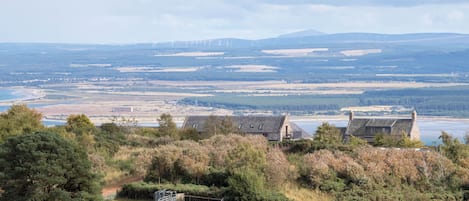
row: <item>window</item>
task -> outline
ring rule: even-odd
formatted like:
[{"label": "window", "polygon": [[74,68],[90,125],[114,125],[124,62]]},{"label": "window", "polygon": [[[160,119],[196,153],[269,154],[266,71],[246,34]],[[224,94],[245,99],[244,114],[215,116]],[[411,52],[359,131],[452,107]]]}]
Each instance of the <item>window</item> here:
[{"label": "window", "polygon": [[198,124],[194,123],[192,126],[192,128],[197,128],[198,126]]},{"label": "window", "polygon": [[259,124],[259,125],[258,129],[261,130],[263,129],[263,124]]}]

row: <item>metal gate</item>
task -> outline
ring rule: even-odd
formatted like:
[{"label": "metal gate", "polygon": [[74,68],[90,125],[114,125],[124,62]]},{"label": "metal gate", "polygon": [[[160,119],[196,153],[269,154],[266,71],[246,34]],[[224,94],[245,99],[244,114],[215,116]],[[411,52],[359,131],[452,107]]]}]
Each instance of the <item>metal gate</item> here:
[{"label": "metal gate", "polygon": [[156,191],[154,194],[154,201],[176,201],[176,197],[177,195],[176,191],[159,190],[161,191]]}]

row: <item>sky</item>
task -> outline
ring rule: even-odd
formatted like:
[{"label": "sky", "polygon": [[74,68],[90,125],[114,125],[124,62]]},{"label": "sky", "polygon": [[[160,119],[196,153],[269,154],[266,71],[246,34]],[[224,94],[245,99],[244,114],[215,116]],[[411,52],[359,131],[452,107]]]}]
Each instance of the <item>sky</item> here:
[{"label": "sky", "polygon": [[362,32],[383,33],[451,32],[460,33],[469,33],[469,0],[0,0],[0,42],[26,42],[122,44],[127,43],[149,43],[173,41],[201,40],[219,38],[232,38],[257,39],[273,37],[292,32],[311,29],[327,33]]}]

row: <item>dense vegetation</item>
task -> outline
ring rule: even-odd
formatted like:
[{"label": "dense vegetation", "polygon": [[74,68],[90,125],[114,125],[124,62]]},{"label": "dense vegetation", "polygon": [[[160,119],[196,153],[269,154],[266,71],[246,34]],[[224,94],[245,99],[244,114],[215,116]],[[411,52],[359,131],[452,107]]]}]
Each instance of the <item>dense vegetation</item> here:
[{"label": "dense vegetation", "polygon": [[[109,185],[126,178],[142,178],[140,182],[124,185],[118,196],[129,199],[151,199],[153,191],[166,189],[193,195],[223,198],[227,200],[281,201],[286,200],[459,200],[469,199],[469,146],[460,142],[444,132],[441,136],[442,144],[437,147],[416,148],[423,145],[418,141],[413,141],[405,137],[393,138],[377,135],[375,147],[353,136],[346,143],[342,137],[339,130],[332,125],[324,123],[318,129],[313,140],[269,142],[262,136],[245,136],[233,134],[229,122],[214,120],[212,126],[221,129],[213,133],[199,134],[191,130],[178,129],[169,114],[159,116],[160,128],[141,128],[133,126],[132,120],[118,119],[97,127],[84,115],[70,115],[65,126],[47,127],[35,123],[42,115],[24,105],[14,105],[6,112],[1,114],[0,131],[0,200],[100,200],[100,180]],[[12,130],[10,125],[19,125]]]},{"label": "dense vegetation", "polygon": [[3,191],[0,196],[0,200],[84,200],[93,201],[102,199],[100,193],[101,188],[98,175],[91,172],[91,164],[88,159],[86,152],[76,144],[56,134],[48,133],[37,133],[16,136],[7,139],[0,147],[0,187]]}]

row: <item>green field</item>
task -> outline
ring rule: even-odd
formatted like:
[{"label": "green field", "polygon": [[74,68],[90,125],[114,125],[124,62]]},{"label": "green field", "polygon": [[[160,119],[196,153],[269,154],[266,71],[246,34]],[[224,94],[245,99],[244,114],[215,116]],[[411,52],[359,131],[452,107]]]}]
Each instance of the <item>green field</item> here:
[{"label": "green field", "polygon": [[181,103],[185,104],[214,107],[225,108],[237,110],[242,109],[247,109],[268,110],[280,112],[287,111],[294,114],[335,114],[340,113],[340,109],[344,107],[355,106],[365,106],[382,105],[403,106],[410,109],[415,108],[420,114],[432,116],[442,116],[469,117],[469,86],[459,86],[455,87],[426,88],[414,89],[406,89],[374,91],[368,91],[362,94],[356,95],[299,95],[277,96],[249,96],[245,94],[217,94],[211,97],[193,97],[182,100]]}]

